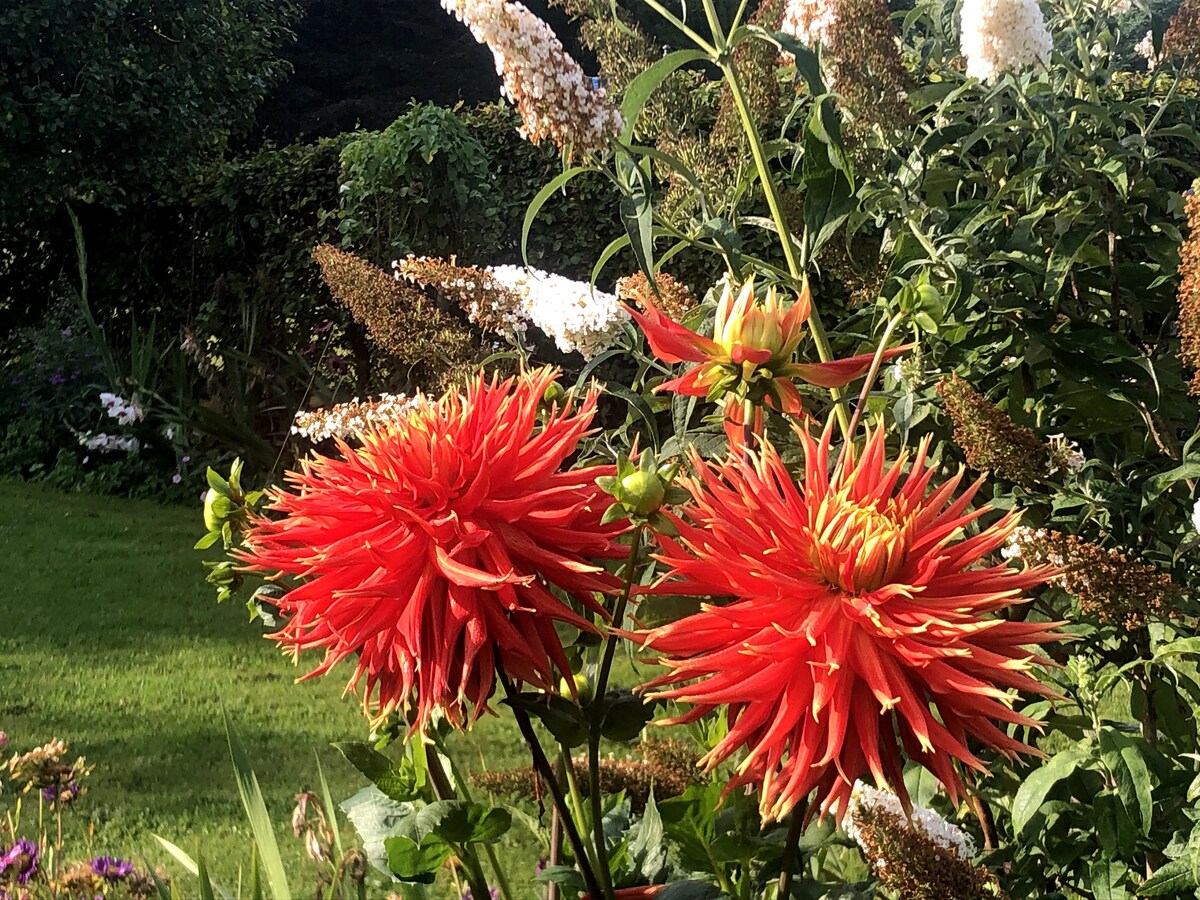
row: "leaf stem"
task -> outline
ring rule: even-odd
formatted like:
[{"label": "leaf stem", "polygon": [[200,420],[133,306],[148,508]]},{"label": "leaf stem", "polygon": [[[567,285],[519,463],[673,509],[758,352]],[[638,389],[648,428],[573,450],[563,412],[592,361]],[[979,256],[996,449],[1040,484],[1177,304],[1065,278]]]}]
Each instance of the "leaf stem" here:
[{"label": "leaf stem", "polygon": [[[486,898],[490,896],[490,888],[474,849],[462,844],[455,847],[466,874],[466,879],[474,898]],[[427,764],[435,796],[440,800],[452,800],[456,798],[456,793],[449,780],[443,767],[436,747],[430,745],[426,750]]]},{"label": "leaf stem", "polygon": [[719,54],[717,49],[697,32],[668,10],[657,0],[644,0],[645,3],[653,9],[662,17],[695,43],[698,48],[715,59]]},{"label": "leaf stem", "polygon": [[807,814],[806,810],[796,808],[792,811],[788,831],[784,843],[779,882],[778,896],[779,900],[786,900],[790,897],[793,875],[799,855],[799,844],[804,828],[804,820]]}]

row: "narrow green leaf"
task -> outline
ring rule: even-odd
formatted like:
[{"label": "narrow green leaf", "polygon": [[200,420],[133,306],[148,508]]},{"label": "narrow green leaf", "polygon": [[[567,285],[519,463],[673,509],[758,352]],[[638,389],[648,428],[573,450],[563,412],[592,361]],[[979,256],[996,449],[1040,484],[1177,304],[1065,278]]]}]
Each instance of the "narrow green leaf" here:
[{"label": "narrow green leaf", "polygon": [[677,50],[661,58],[639,74],[626,86],[620,107],[620,111],[625,122],[625,127],[620,139],[624,143],[628,143],[634,131],[636,122],[650,96],[671,74],[684,65],[706,59],[707,55],[698,50]]},{"label": "narrow green leaf", "polygon": [[321,798],[327,815],[328,823],[334,838],[334,848],[339,860],[343,858],[345,853],[338,818],[338,807],[334,804],[331,790],[324,774],[319,755],[314,751],[320,785],[322,790]]},{"label": "narrow green leaf", "polygon": [[269,890],[274,900],[291,900],[290,888],[270,818],[257,777],[251,766],[245,750],[234,730],[227,713],[223,709],[223,714],[229,747],[240,795],[258,850]]},{"label": "narrow green leaf", "polygon": [[[194,876],[198,877],[200,869],[198,863],[188,854],[174,843],[152,832],[152,837],[187,871]],[[225,900],[233,900],[233,895],[219,885],[214,884],[213,889]]]},{"label": "narrow green leaf", "polygon": [[522,228],[521,239],[521,253],[524,264],[528,267],[528,238],[533,223],[541,209],[553,194],[578,175],[586,171],[586,167],[577,166],[568,169],[557,176],[545,185],[535,196],[527,208]]}]

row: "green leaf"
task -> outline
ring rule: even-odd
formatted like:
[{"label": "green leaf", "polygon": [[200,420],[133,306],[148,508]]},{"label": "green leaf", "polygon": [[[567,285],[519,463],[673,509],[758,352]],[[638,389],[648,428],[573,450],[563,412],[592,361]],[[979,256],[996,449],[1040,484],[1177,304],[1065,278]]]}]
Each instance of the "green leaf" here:
[{"label": "green leaf", "polygon": [[1154,651],[1153,662],[1159,662],[1164,659],[1176,656],[1189,655],[1200,655],[1200,637],[1190,637],[1175,640],[1160,646]]},{"label": "green leaf", "polygon": [[529,692],[525,692],[502,701],[508,706],[521,710],[538,719],[556,739],[560,743],[568,749],[581,745],[587,741],[588,733],[588,725],[582,710],[573,702],[557,695],[546,695]]},{"label": "green leaf", "polygon": [[1151,503],[1175,484],[1180,481],[1200,478],[1200,461],[1190,461],[1158,475],[1148,480],[1144,489],[1143,495],[1147,503]]},{"label": "green leaf", "polygon": [[655,896],[657,900],[720,900],[729,896],[710,883],[696,880],[674,882],[667,885]]},{"label": "green leaf", "polygon": [[521,233],[521,253],[524,264],[528,267],[528,238],[532,225],[541,209],[552,195],[581,173],[588,171],[586,167],[576,166],[566,170],[547,183],[535,196],[527,207]]},{"label": "green leaf", "polygon": [[652,789],[648,798],[646,807],[637,825],[633,839],[629,846],[629,856],[642,876],[652,881],[659,877],[668,863],[668,856],[662,820],[655,803]]},{"label": "green leaf", "polygon": [[[194,876],[200,877],[200,864],[174,843],[156,834],[152,834],[155,840],[187,871]],[[225,900],[233,900],[232,895],[218,884],[213,884],[209,881],[211,888]]]},{"label": "green leaf", "polygon": [[604,712],[601,728],[602,737],[615,741],[631,741],[637,738],[653,716],[655,707],[654,702],[647,702],[628,690],[609,692],[603,702]]},{"label": "green leaf", "polygon": [[1021,785],[1013,801],[1012,810],[1012,828],[1015,836],[1020,837],[1051,791],[1058,783],[1074,774],[1083,762],[1089,758],[1089,754],[1077,749],[1069,749],[1055,755],[1044,765],[1032,772]]},{"label": "green leaf", "polygon": [[322,790],[321,798],[328,818],[328,823],[334,838],[334,847],[338,859],[342,859],[345,853],[341,831],[337,815],[337,809],[333,801],[333,796],[323,771],[319,755],[314,750],[320,786]]},{"label": "green leaf", "polygon": [[425,782],[424,773],[408,758],[398,765],[367,742],[337,742],[332,745],[356,768],[391,799],[402,802],[418,799]]},{"label": "green leaf", "polygon": [[1051,252],[1046,268],[1044,291],[1044,297],[1052,303],[1059,295],[1070,270],[1086,246],[1101,233],[1098,229],[1089,231],[1081,228],[1072,228],[1062,235]]},{"label": "green leaf", "polygon": [[387,854],[388,867],[395,876],[403,881],[413,881],[429,884],[434,882],[439,871],[444,864],[454,853],[454,849],[450,844],[438,837],[428,834],[418,842],[409,837],[401,835],[387,838],[384,842]]},{"label": "green leaf", "polygon": [[535,880],[541,883],[554,883],[580,894],[584,893],[586,889],[586,884],[581,874],[575,868],[561,865],[548,866],[535,876]]},{"label": "green leaf", "polygon": [[1119,795],[1125,808],[1144,835],[1149,833],[1153,810],[1152,779],[1144,758],[1140,742],[1110,728],[1104,728],[1100,734],[1101,759],[1115,777]]},{"label": "green leaf", "polygon": [[653,282],[654,277],[653,258],[653,209],[649,181],[639,162],[628,150],[623,149],[618,152],[616,160],[617,178],[621,193],[619,208],[620,216],[630,240],[630,246],[644,274]]},{"label": "green leaf", "polygon": [[625,127],[620,139],[624,143],[628,143],[633,133],[637,119],[653,92],[675,71],[688,63],[707,59],[707,55],[699,50],[677,50],[661,58],[643,71],[626,86],[620,107],[620,111],[625,122]]},{"label": "green leaf", "polygon": [[361,841],[363,849],[372,865],[379,871],[390,875],[384,843],[386,839],[399,833],[404,823],[416,816],[414,803],[393,801],[372,784],[341,803],[340,808],[354,827]]},{"label": "green leaf", "polygon": [[1182,892],[1192,890],[1200,885],[1199,874],[1200,860],[1193,851],[1160,867],[1137,891],[1138,896],[1161,896],[1176,895]]},{"label": "green leaf", "polygon": [[1126,900],[1128,894],[1125,888],[1124,883],[1128,868],[1125,863],[1104,857],[1092,860],[1089,866],[1090,889],[1096,900]]},{"label": "green leaf", "polygon": [[207,549],[219,541],[222,536],[220,532],[214,531],[206,534],[195,543],[193,549],[198,550],[203,550]]},{"label": "green leaf", "polygon": [[229,496],[231,492],[230,484],[215,470],[210,466],[206,473],[207,482],[212,489],[224,496]]},{"label": "green leaf", "polygon": [[227,713],[223,709],[223,715],[229,748],[240,795],[260,857],[271,895],[276,900],[292,900],[287,875],[279,851],[272,824],[257,777],[251,766],[244,748],[234,730]]},{"label": "green leaf", "polygon": [[489,807],[482,804],[464,801],[440,801],[426,807],[418,813],[418,829],[429,827],[429,833],[449,843],[460,845],[471,843],[490,843],[496,841],[512,827],[512,816],[506,809]]}]

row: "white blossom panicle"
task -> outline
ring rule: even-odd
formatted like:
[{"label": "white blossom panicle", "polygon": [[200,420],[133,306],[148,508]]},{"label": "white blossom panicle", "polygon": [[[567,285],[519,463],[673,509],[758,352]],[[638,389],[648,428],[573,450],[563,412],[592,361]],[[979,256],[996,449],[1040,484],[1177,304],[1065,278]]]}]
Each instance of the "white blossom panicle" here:
[{"label": "white blossom panicle", "polygon": [[1192,517],[1192,522],[1193,526],[1198,533],[1200,533],[1200,500],[1199,498],[1193,506]]},{"label": "white blossom panicle", "polygon": [[1064,434],[1048,435],[1049,449],[1049,471],[1051,475],[1061,472],[1067,472],[1072,474],[1080,470],[1086,464],[1086,457],[1081,451],[1077,442],[1067,440]]},{"label": "white blossom panicle", "polygon": [[615,295],[595,290],[588,284],[531,268],[516,266],[495,266],[488,269],[498,282],[522,297],[524,315],[551,338],[562,352],[580,352],[586,359],[602,352],[612,345],[629,315]]},{"label": "white blossom panicle", "polygon": [[79,435],[79,443],[90,451],[114,452],[121,451],[131,454],[137,453],[140,449],[140,441],[135,437],[127,436],[111,435],[104,433],[85,433]]},{"label": "white blossom panicle", "polygon": [[1155,49],[1153,31],[1148,31],[1135,47],[1135,52],[1146,59],[1148,71],[1154,71],[1158,62],[1158,58]]},{"label": "white blossom panicle", "polygon": [[820,44],[829,47],[836,29],[837,15],[837,4],[823,0],[788,0],[784,13],[781,30],[810,47]]},{"label": "white blossom panicle", "polygon": [[601,87],[595,87],[567,52],[551,28],[521,3],[502,0],[441,0],[443,7],[467,26],[476,39],[492,51],[497,72],[502,77],[502,93],[516,106],[522,121],[521,134],[536,145],[548,137],[560,150],[568,148],[580,153],[606,150],[609,139],[624,130],[624,120]]},{"label": "white blossom panicle", "polygon": [[1053,41],[1042,12],[1036,0],[964,0],[961,13],[961,50],[967,61],[966,74],[986,82],[994,82],[1003,72],[1048,63],[1053,46]]},{"label": "white blossom panicle", "polygon": [[357,398],[325,409],[303,410],[296,413],[291,431],[306,438],[315,443],[335,437],[345,440],[359,436],[368,430],[394,422],[408,415],[418,403],[418,398],[383,393],[377,400],[361,401]]},{"label": "white blossom panicle", "polygon": [[100,396],[100,401],[110,417],[116,419],[120,425],[128,425],[142,420],[145,414],[144,410],[136,396],[130,400],[126,400],[118,395],[108,392],[102,392]]},{"label": "white blossom panicle", "polygon": [[1128,13],[1132,8],[1133,4],[1133,0],[1114,0],[1109,5],[1108,11],[1112,15],[1119,16]]},{"label": "white blossom panicle", "polygon": [[969,860],[975,856],[976,850],[972,837],[933,810],[913,804],[911,815],[906,815],[900,800],[893,792],[875,789],[861,781],[856,781],[846,817],[842,825],[848,836],[867,851],[867,845],[861,839],[856,815],[861,809],[886,812],[925,834],[936,844],[946,850],[954,852],[960,859]]}]

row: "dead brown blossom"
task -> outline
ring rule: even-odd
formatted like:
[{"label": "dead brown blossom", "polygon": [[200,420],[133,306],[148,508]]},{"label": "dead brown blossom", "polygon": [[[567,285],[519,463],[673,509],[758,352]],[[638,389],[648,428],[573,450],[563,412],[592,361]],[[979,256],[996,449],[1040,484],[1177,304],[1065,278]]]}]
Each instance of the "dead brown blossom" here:
[{"label": "dead brown blossom", "polygon": [[1184,65],[1191,65],[1200,62],[1200,0],[1182,0],[1163,37],[1162,50],[1162,58],[1174,60]]},{"label": "dead brown blossom", "polygon": [[66,762],[68,748],[65,742],[55,739],[24,754],[14,754],[7,764],[9,779],[15,784],[20,784],[23,792],[40,791],[45,799],[52,807],[69,804],[88,790],[80,783],[92,772],[92,767],[88,766],[84,757],[79,757],[73,762]]},{"label": "dead brown blossom", "polygon": [[[673,740],[652,740],[641,743],[640,751],[644,759],[601,759],[599,765],[601,790],[608,794],[624,791],[637,811],[644,809],[651,792],[659,800],[680,795],[701,779],[697,767],[698,755],[681,742]],[[534,770],[530,767],[472,773],[471,778],[481,788],[493,793],[530,798],[539,796]],[[573,769],[583,795],[588,796],[588,759],[581,755],[572,760]]]},{"label": "dead brown blossom", "polygon": [[1148,619],[1172,617],[1180,591],[1168,573],[1156,567],[1131,560],[1124,551],[1114,548],[1105,548],[1074,535],[1065,535],[1052,530],[1020,528],[1010,538],[1010,549],[1005,552],[1031,566],[1052,565],[1065,570],[1055,581],[1067,592],[1074,596],[1083,615],[1093,616],[1103,623],[1120,625],[1130,632],[1143,627]]},{"label": "dead brown blossom", "polygon": [[822,62],[830,88],[841,95],[846,106],[859,118],[869,123],[893,128],[912,120],[913,112],[907,97],[913,82],[901,59],[896,32],[886,0],[789,0],[783,22],[783,29],[809,45],[819,43],[822,48]]},{"label": "dead brown blossom", "polygon": [[667,273],[661,272],[656,273],[653,288],[644,272],[620,278],[616,284],[617,296],[623,300],[631,301],[644,310],[647,300],[672,319],[679,321],[698,305],[698,300],[686,285]]},{"label": "dead brown blossom", "polygon": [[466,325],[457,321],[442,310],[420,290],[353,254],[325,243],[314,248],[313,255],[333,296],[349,308],[356,321],[364,324],[374,339],[383,349],[407,363],[426,366],[430,382],[436,385],[448,384],[473,369],[480,357],[476,341]]},{"label": "dead brown blossom", "polygon": [[[612,6],[608,0],[551,0],[551,5],[564,9],[573,19],[578,20],[581,43],[596,56],[603,77],[611,93],[616,96],[622,95],[629,83],[662,56],[661,47],[624,10]],[[667,77],[647,101],[634,135],[640,139],[663,136],[675,136],[695,128],[696,123],[709,117],[707,96],[699,89],[703,82],[703,74],[697,71],[679,70]]]},{"label": "dead brown blossom", "polygon": [[970,466],[979,471],[992,471],[1011,482],[1030,487],[1049,472],[1051,463],[1049,446],[1030,429],[1016,424],[1009,416],[975,390],[957,374],[952,374],[939,382],[936,389],[953,424],[953,440],[963,451]]},{"label": "dead brown blossom", "polygon": [[1194,372],[1190,387],[1190,394],[1200,395],[1200,194],[1193,192],[1186,200],[1189,233],[1181,247],[1181,259],[1179,270],[1181,280],[1178,292],[1180,347],[1180,358]]},{"label": "dead brown blossom", "polygon": [[506,335],[524,323],[522,298],[514,291],[504,285],[488,270],[473,266],[459,265],[453,257],[449,260],[429,257],[410,256],[394,263],[397,276],[410,282],[433,289],[441,296],[462,308],[472,322],[485,330]]},{"label": "dead brown blossom", "polygon": [[877,806],[856,808],[857,839],[881,886],[892,895],[909,900],[1007,900],[1007,896],[992,873],[960,857],[957,852],[938,843],[924,830],[913,827],[893,811]]}]

